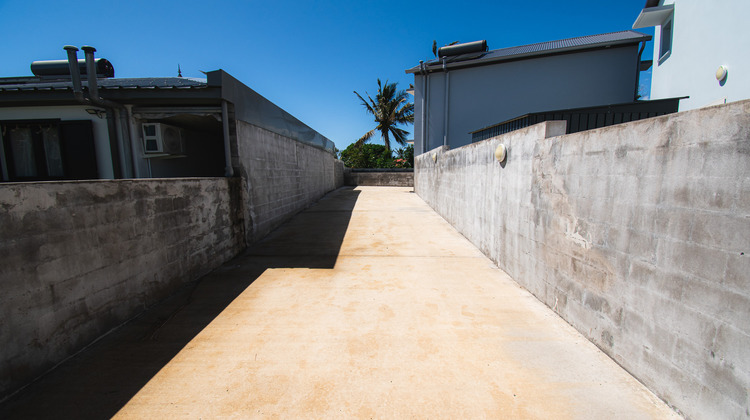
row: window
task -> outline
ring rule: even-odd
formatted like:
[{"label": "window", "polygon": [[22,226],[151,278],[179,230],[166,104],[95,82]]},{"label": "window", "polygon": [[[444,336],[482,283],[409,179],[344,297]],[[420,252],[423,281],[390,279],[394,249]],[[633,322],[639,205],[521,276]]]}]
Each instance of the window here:
[{"label": "window", "polygon": [[667,59],[671,52],[672,42],[672,27],[673,23],[672,19],[670,19],[661,25],[660,41],[660,45],[659,64],[660,64]]},{"label": "window", "polygon": [[47,120],[45,121],[32,121],[0,122],[0,167],[2,168],[0,181],[30,181],[72,179],[86,179],[97,178],[97,172],[91,121],[65,121]]}]

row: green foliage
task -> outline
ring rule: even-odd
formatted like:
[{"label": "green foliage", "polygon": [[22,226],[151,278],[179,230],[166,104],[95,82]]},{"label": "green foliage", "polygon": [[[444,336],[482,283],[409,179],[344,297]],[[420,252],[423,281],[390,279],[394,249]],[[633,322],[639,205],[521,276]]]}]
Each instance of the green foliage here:
[{"label": "green foliage", "polygon": [[373,115],[377,127],[364,134],[361,138],[357,140],[356,144],[361,145],[370,140],[376,131],[379,132],[387,150],[391,150],[390,143],[390,136],[392,135],[395,141],[401,145],[406,145],[407,131],[396,126],[413,123],[414,119],[413,111],[414,107],[413,103],[408,102],[408,94],[402,90],[397,90],[397,84],[385,82],[384,84],[378,79],[378,91],[374,99],[366,92],[367,100],[357,92],[354,92],[361,101],[367,112]]},{"label": "green foliage", "polygon": [[403,148],[396,150],[396,158],[394,161],[397,166],[396,167],[410,168],[414,168],[414,149],[413,145],[409,145]]},{"label": "green foliage", "polygon": [[347,167],[354,168],[387,168],[392,167],[393,158],[390,150],[386,149],[384,145],[370,144],[365,144],[358,146],[355,142],[341,152],[341,159]]},{"label": "green foliage", "polygon": [[413,168],[414,156],[414,150],[412,144],[406,147],[395,151],[396,157],[394,158],[392,151],[388,149],[383,145],[371,144],[364,144],[359,146],[355,143],[350,145],[340,153],[341,159],[347,167],[354,168]]}]

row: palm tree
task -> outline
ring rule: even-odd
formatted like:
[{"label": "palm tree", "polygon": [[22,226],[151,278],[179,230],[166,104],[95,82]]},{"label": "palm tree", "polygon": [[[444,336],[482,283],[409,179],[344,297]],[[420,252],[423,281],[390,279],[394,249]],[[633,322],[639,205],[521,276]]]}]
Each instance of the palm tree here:
[{"label": "palm tree", "polygon": [[373,115],[377,124],[376,128],[368,132],[357,141],[355,145],[360,146],[369,140],[377,130],[379,131],[384,142],[386,149],[390,151],[390,135],[392,134],[395,141],[402,146],[406,144],[406,137],[410,132],[397,127],[397,125],[413,123],[414,119],[414,105],[407,100],[407,94],[404,90],[398,91],[396,87],[397,83],[388,83],[382,84],[380,79],[378,79],[378,92],[374,101],[367,92],[367,101],[358,93],[354,91],[361,101],[367,112]]}]

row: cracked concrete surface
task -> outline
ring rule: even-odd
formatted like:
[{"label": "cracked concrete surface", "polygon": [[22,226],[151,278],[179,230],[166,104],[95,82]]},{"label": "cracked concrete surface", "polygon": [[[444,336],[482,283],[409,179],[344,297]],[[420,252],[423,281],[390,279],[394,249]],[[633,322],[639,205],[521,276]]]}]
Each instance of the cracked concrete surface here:
[{"label": "cracked concrete surface", "polygon": [[0,408],[0,417],[231,418],[556,418],[595,419],[680,418],[677,414],[542,303],[518,285],[407,188],[389,187],[340,188],[297,216],[236,259],[109,336],[5,402]]}]

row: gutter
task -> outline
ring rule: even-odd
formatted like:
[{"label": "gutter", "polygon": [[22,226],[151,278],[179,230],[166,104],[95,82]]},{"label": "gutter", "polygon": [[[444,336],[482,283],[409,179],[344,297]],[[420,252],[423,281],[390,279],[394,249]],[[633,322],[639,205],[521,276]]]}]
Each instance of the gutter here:
[{"label": "gutter", "polygon": [[[651,40],[652,36],[644,34],[642,37],[636,37],[629,39],[614,41],[609,41],[551,49],[547,50],[535,51],[491,58],[483,58],[460,61],[451,63],[447,63],[447,69],[453,69],[467,67],[472,67],[497,63],[498,62],[519,60],[534,57],[549,56],[576,51],[604,48],[634,44]],[[429,73],[443,71],[443,67],[440,62],[425,63],[425,71]],[[419,72],[419,65],[405,71],[408,75]],[[503,50],[503,49],[489,51],[488,54],[494,52]],[[525,46],[509,47],[512,48],[527,47]],[[538,44],[529,44],[533,46]]]},{"label": "gutter", "polygon": [[445,74],[444,93],[444,133],[443,146],[448,146],[448,138],[447,140],[449,124],[448,122],[449,114],[449,90],[450,86],[449,81],[449,75],[448,69],[446,63],[446,57],[443,57],[443,70]]}]

